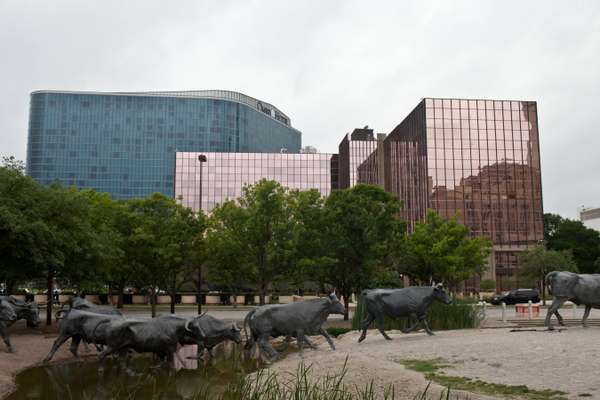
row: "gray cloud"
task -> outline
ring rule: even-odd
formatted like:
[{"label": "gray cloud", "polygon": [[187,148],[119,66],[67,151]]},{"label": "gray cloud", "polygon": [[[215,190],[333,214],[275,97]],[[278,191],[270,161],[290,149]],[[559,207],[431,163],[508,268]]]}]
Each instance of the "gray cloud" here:
[{"label": "gray cloud", "polygon": [[303,143],[315,146],[321,151],[334,152],[344,132],[369,124],[378,132],[389,132],[425,96],[538,100],[545,210],[574,217],[577,205],[600,205],[599,159],[600,49],[600,3],[591,1],[556,2],[542,1],[450,1],[386,2],[313,1],[295,2],[267,1],[188,1],[169,2],[151,1],[63,1],[41,2],[10,0],[0,3],[0,74],[3,83],[0,98],[0,154],[12,154],[24,160],[26,151],[29,92],[39,89],[130,91],[221,88],[239,91],[275,104],[292,118],[293,125],[303,132]]}]

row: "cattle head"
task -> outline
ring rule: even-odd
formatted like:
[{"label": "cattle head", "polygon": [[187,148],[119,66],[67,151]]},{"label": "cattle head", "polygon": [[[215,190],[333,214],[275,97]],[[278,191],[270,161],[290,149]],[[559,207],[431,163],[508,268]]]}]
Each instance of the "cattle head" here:
[{"label": "cattle head", "polygon": [[332,293],[327,296],[330,301],[328,309],[329,314],[339,314],[344,315],[345,313],[345,308],[334,293]]},{"label": "cattle head", "polygon": [[33,302],[29,302],[23,310],[23,316],[25,319],[28,327],[34,328],[39,326],[40,322],[39,311],[39,307],[37,303]]},{"label": "cattle head", "polygon": [[452,301],[448,294],[444,289],[442,284],[439,284],[434,287],[434,299],[446,304],[450,304]]},{"label": "cattle head", "polygon": [[239,327],[234,323],[232,323],[230,328],[226,330],[224,334],[225,338],[230,340],[237,344],[239,344],[242,342],[241,331]]},{"label": "cattle head", "polygon": [[204,314],[187,320],[185,324],[185,330],[187,331],[187,335],[197,342],[201,342],[206,338],[206,334],[200,325],[200,320]]},{"label": "cattle head", "polygon": [[14,309],[11,304],[7,301],[0,299],[0,320],[9,321],[14,321],[17,319],[17,315]]}]

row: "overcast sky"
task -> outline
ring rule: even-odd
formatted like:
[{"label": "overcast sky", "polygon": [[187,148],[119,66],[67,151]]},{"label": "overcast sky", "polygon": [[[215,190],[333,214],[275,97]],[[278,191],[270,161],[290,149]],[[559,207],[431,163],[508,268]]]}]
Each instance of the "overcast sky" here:
[{"label": "overcast sky", "polygon": [[313,145],[323,152],[335,152],[342,135],[356,127],[368,125],[381,133],[389,133],[423,97],[455,97],[530,100],[538,101],[545,211],[575,218],[577,206],[600,206],[600,1],[388,1],[170,1],[46,1],[0,0],[0,155],[13,155],[24,160],[26,155],[29,92],[41,89],[110,91],[225,89],[238,91],[274,104],[292,118],[292,125],[303,132],[303,145]]}]

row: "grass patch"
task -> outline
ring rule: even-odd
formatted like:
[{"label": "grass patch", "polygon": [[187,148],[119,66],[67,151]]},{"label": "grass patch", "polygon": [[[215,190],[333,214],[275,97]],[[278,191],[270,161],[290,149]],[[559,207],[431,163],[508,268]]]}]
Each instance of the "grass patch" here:
[{"label": "grass patch", "polygon": [[525,385],[509,385],[485,382],[478,379],[474,379],[466,377],[445,375],[441,369],[451,367],[442,359],[422,360],[408,359],[398,360],[402,364],[407,368],[424,374],[427,379],[447,388],[454,390],[459,390],[486,395],[496,396],[500,396],[504,398],[523,398],[531,400],[566,400],[566,393],[561,391],[547,389],[543,390],[530,389]]},{"label": "grass patch", "polygon": [[440,358],[436,358],[438,359],[426,360],[405,359],[398,361],[403,365],[412,370],[426,374],[430,373],[434,373],[441,369],[450,367],[450,364],[445,364],[445,360]]}]

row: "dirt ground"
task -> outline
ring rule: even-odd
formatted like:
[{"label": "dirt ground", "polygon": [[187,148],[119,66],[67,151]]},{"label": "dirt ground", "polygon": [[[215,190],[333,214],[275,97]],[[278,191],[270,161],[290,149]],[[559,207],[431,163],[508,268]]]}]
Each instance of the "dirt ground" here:
[{"label": "dirt ground", "polygon": [[[600,327],[583,328],[571,327],[561,332],[535,331],[511,332],[507,329],[464,330],[437,332],[435,336],[429,337],[423,333],[405,334],[391,332],[392,341],[387,341],[375,331],[370,331],[365,341],[358,345],[358,333],[352,332],[334,340],[338,351],[331,351],[325,340],[314,338],[319,347],[315,350],[305,349],[303,359],[306,365],[312,365],[313,374],[320,376],[339,372],[348,356],[347,373],[345,382],[351,386],[363,387],[372,380],[376,389],[381,390],[390,383],[395,386],[397,399],[411,399],[428,385],[421,373],[408,370],[397,361],[403,359],[443,359],[452,367],[445,369],[446,374],[480,379],[486,382],[526,386],[536,389],[550,389],[564,391],[570,399],[586,397],[600,399],[600,339]],[[34,329],[11,329],[13,343],[17,351],[14,355],[7,353],[6,348],[0,342],[0,399],[12,389],[14,376],[20,371],[41,362],[50,349],[55,337],[53,333],[44,334]],[[295,372],[301,359],[298,354],[293,353],[273,364],[272,369],[283,374]],[[71,360],[67,345],[56,354],[54,361]],[[443,388],[433,384],[429,392],[434,395]],[[469,399],[492,399],[485,396],[469,394]]]},{"label": "dirt ground", "polygon": [[[551,389],[566,392],[569,399],[584,398],[600,398],[600,328],[593,327],[587,328],[572,327],[561,332],[533,331],[511,332],[507,329],[462,330],[438,332],[432,338],[422,333],[406,334],[396,333],[391,335],[394,340],[386,341],[378,332],[370,331],[365,341],[358,345],[358,333],[351,332],[336,340],[337,351],[331,351],[328,345],[321,340],[317,350],[304,350],[304,362],[312,367],[314,373],[323,376],[330,372],[340,371],[348,355],[346,383],[363,387],[372,380],[379,390],[391,383],[396,387],[396,398],[411,399],[425,388],[427,383],[422,374],[406,369],[397,361],[401,359],[411,359],[428,360],[441,358],[452,366],[443,371],[448,375],[476,378],[486,382],[513,385],[525,385],[533,389]],[[272,369],[284,373],[292,373],[296,370],[300,357],[295,353],[272,365]],[[470,399],[490,399],[485,396],[468,394]],[[438,393],[443,388],[432,384],[432,394]]]}]

